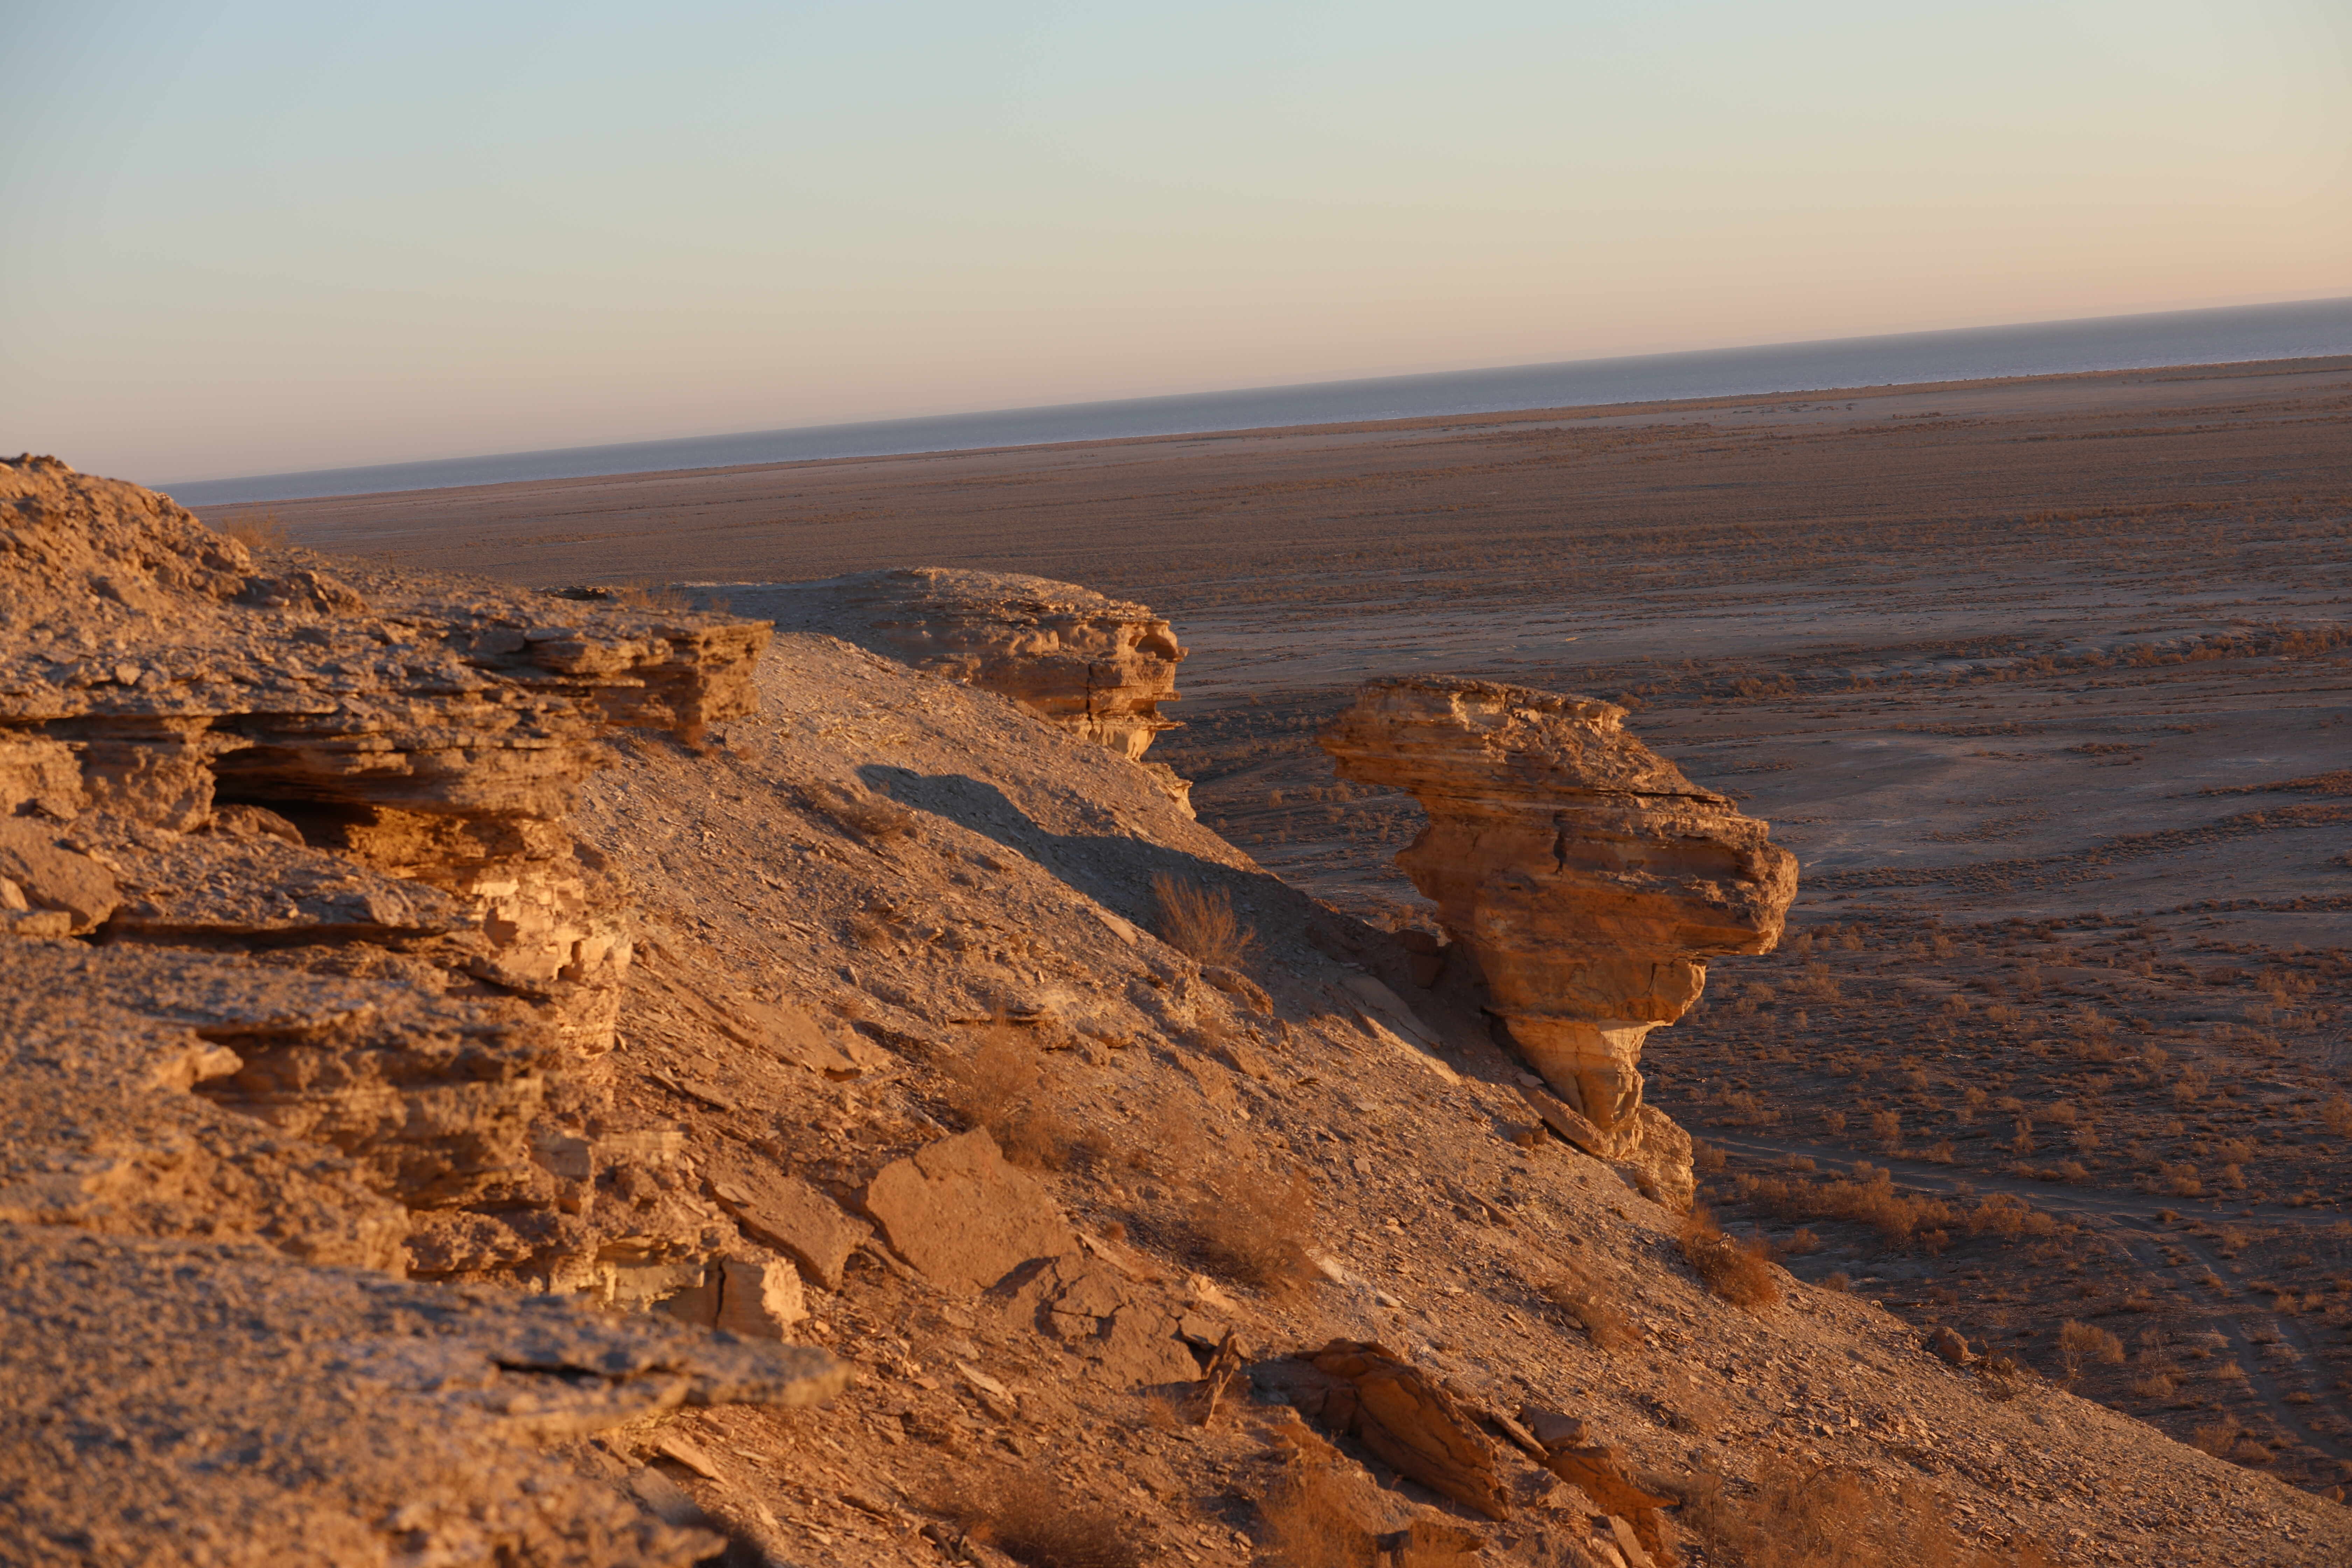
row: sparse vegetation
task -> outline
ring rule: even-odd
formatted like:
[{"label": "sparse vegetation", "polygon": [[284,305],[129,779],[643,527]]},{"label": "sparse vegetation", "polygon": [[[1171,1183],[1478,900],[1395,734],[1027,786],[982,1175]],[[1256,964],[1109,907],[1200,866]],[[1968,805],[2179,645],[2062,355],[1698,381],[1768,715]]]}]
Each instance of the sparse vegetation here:
[{"label": "sparse vegetation", "polygon": [[1212,1183],[1204,1182],[1188,1205],[1183,1227],[1192,1253],[1207,1269],[1230,1279],[1277,1295],[1299,1289],[1317,1275],[1307,1249],[1315,1205],[1313,1186],[1302,1171],[1275,1177],[1233,1170]]},{"label": "sparse vegetation", "polygon": [[1036,1471],[1019,1470],[971,1479],[954,1489],[939,1505],[970,1537],[994,1548],[1026,1568],[1140,1568],[1146,1557],[1124,1510],[1077,1500],[1068,1488]]},{"label": "sparse vegetation", "polygon": [[1738,1241],[1725,1234],[1703,1207],[1695,1207],[1683,1222],[1678,1242],[1685,1258],[1716,1294],[1735,1304],[1754,1311],[1780,1301],[1782,1290],[1769,1263],[1768,1250],[1762,1243]]},{"label": "sparse vegetation", "polygon": [[1236,968],[1244,963],[1255,940],[1255,931],[1242,922],[1234,909],[1230,892],[1223,887],[1209,888],[1163,873],[1154,877],[1151,886],[1158,914],[1155,930],[1164,942],[1204,965]]},{"label": "sparse vegetation", "polygon": [[949,1106],[969,1126],[988,1130],[1009,1162],[1034,1169],[1062,1169],[1081,1140],[1081,1133],[1042,1091],[1044,1069],[1033,1031],[1001,1021],[982,1030],[971,1056],[943,1065]]},{"label": "sparse vegetation", "polygon": [[234,518],[218,526],[217,532],[250,550],[277,550],[291,546],[294,542],[289,527],[273,510]]}]

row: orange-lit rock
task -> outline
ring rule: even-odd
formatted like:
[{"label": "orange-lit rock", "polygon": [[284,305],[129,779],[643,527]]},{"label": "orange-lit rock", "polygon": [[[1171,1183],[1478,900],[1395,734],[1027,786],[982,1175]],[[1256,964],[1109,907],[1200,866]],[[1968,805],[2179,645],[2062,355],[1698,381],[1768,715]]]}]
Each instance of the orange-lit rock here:
[{"label": "orange-lit rock", "polygon": [[1691,1190],[1688,1136],[1643,1101],[1638,1058],[1649,1030],[1679,1018],[1701,995],[1707,956],[1766,952],[1777,942],[1796,883],[1795,858],[1768,841],[1766,823],[1740,815],[1726,798],[1702,789],[1623,730],[1624,710],[1605,701],[1463,679],[1409,678],[1370,683],[1319,738],[1343,777],[1412,792],[1431,820],[1398,861],[1437,907],[1440,922],[1478,960],[1494,1003],[1528,1063],[1598,1130],[1599,1153],[1631,1163],[1656,1196],[1686,1205]]},{"label": "orange-lit rock", "polygon": [[827,632],[908,664],[1000,693],[1086,740],[1106,746],[1147,768],[1179,805],[1186,805],[1190,784],[1164,765],[1141,762],[1155,735],[1176,725],[1159,714],[1159,704],[1175,700],[1175,668],[1186,656],[1166,620],[1139,604],[1118,600],[1076,584],[1022,574],[944,568],[882,570],[811,583],[689,584],[705,602],[772,620],[779,630]]}]

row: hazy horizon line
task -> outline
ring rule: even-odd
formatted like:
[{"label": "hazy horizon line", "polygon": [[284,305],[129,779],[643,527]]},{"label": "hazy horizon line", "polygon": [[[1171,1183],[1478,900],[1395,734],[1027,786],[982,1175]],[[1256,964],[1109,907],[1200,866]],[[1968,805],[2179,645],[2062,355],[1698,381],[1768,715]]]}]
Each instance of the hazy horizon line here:
[{"label": "hazy horizon line", "polygon": [[[1265,383],[1200,391],[1047,404],[992,406],[837,423],[781,426],[628,441],[521,448],[155,483],[163,492],[215,492],[236,486],[287,486],[348,477],[425,477],[420,470],[607,455],[609,458],[769,438],[875,436],[964,421],[1005,420],[1166,408],[1295,395],[1360,393],[1464,380],[1664,364],[1748,354],[1845,350],[2034,332],[2352,305],[2351,293],[2242,305],[2040,320],[1983,326],[1728,344],[1636,354],[1476,366],[1317,381]],[[647,463],[584,472],[389,484],[269,496],[202,495],[194,504],[226,505],[515,483],[831,460],[866,456],[901,456],[1248,430],[1575,407],[1602,407],[1739,396],[2008,379],[2043,374],[2080,374],[2330,356],[2322,354],[2258,354],[2053,370],[1915,377],[1888,381],[1840,381],[1577,402],[1521,404],[1289,421],[956,442],[870,452],[822,453],[727,462]]]}]

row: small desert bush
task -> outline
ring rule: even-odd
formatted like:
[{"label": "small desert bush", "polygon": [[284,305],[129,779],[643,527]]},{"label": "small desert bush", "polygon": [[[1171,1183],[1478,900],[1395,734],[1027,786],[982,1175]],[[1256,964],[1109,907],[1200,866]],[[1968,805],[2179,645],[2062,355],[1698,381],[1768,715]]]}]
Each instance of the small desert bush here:
[{"label": "small desert bush", "polygon": [[968,1127],[986,1129],[1010,1162],[1033,1169],[1062,1169],[1079,1136],[1066,1118],[1047,1101],[1042,1088],[1043,1067],[1035,1042],[1030,1032],[1002,1021],[984,1030],[972,1055],[945,1065],[947,1103]]},{"label": "small desert bush", "polygon": [[1539,1294],[1574,1320],[1596,1347],[1608,1352],[1637,1344],[1640,1336],[1608,1289],[1572,1268],[1549,1279],[1538,1288]]},{"label": "small desert bush", "polygon": [[2121,1340],[2112,1332],[2077,1321],[2068,1320],[2062,1325],[2059,1337],[2060,1353],[2070,1377],[2078,1375],[2084,1362],[2120,1365],[2126,1361],[2126,1351]]},{"label": "small desert bush", "polygon": [[1162,873],[1153,877],[1152,890],[1158,910],[1157,933],[1171,946],[1207,966],[1238,968],[1244,963],[1255,941],[1255,931],[1242,923],[1234,910],[1230,892],[1223,888],[1211,889]]},{"label": "small desert bush", "polygon": [[2193,1447],[2216,1457],[2226,1458],[2235,1445],[2241,1429],[2235,1422],[2225,1420],[2198,1426],[2192,1431],[2190,1442]]},{"label": "small desert bush", "polygon": [[1074,1501],[1068,1489],[1042,1475],[1024,1471],[991,1477],[984,1485],[962,1483],[938,1506],[971,1535],[1028,1568],[1140,1568],[1146,1558],[1126,1511]]},{"label": "small desert bush", "polygon": [[1209,1271],[1276,1295],[1297,1290],[1317,1276],[1307,1251],[1308,1226],[1313,1223],[1313,1188],[1302,1172],[1293,1171],[1283,1180],[1235,1170],[1213,1184],[1204,1183],[1188,1205],[1182,1226],[1192,1251]]},{"label": "small desert bush", "polygon": [[[622,585],[610,592],[608,602],[617,606],[667,613],[682,613],[695,608],[692,599],[682,590],[674,584],[637,582]],[[724,611],[725,604],[721,602],[711,605],[709,608]]]},{"label": "small desert bush", "polygon": [[249,549],[280,549],[289,547],[293,542],[289,529],[273,511],[230,520],[216,530],[226,537]]},{"label": "small desert bush", "polygon": [[1782,1293],[1770,1267],[1766,1248],[1760,1243],[1741,1243],[1725,1234],[1703,1207],[1695,1207],[1684,1221],[1679,1239],[1684,1257],[1717,1295],[1751,1311],[1778,1302]]}]

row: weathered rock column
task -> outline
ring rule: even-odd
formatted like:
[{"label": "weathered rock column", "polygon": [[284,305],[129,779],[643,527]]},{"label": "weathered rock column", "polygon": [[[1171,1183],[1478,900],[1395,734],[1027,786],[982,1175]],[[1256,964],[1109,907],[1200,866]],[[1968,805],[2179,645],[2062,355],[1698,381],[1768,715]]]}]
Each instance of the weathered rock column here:
[{"label": "weathered rock column", "polygon": [[1687,1134],[1643,1100],[1639,1058],[1649,1030],[1681,1017],[1702,994],[1706,956],[1768,952],[1778,941],[1797,879],[1794,857],[1767,841],[1768,824],[1741,815],[1622,730],[1624,710],[1605,701],[1463,679],[1408,678],[1371,683],[1318,737],[1343,778],[1410,790],[1428,812],[1429,826],[1398,858],[1454,939],[1476,957],[1496,1008],[1531,1066],[1597,1131],[1597,1153],[1630,1163],[1660,1199],[1686,1205],[1693,1190]]}]

